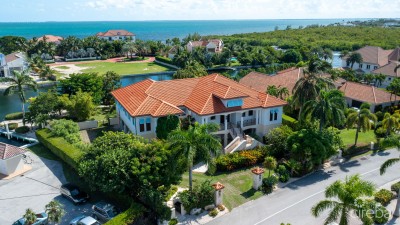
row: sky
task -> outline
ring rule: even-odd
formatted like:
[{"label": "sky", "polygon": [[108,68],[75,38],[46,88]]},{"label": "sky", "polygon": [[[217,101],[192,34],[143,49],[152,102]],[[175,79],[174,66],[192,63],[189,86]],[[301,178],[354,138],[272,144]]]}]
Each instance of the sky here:
[{"label": "sky", "polygon": [[132,21],[155,20],[213,20],[236,19],[307,19],[330,18],[400,18],[400,0],[1,0],[0,22],[33,22],[56,21]]}]

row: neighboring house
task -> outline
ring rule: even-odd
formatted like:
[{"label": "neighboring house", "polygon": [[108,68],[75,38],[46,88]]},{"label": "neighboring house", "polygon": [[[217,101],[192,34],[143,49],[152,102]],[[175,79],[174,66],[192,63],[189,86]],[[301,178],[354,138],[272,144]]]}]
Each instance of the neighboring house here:
[{"label": "neighboring house", "polygon": [[254,133],[260,136],[264,135],[277,126],[281,125],[283,109],[286,102],[274,97],[247,87],[223,76],[218,74],[212,74],[204,77],[163,81],[156,81],[148,79],[114,91],[112,93],[116,101],[117,109],[117,113],[120,120],[120,124],[125,131],[148,138],[156,138],[156,133],[157,119],[169,115],[176,115],[182,118],[190,116],[196,121],[201,124],[210,123],[215,123],[220,125],[219,131],[214,133],[220,137],[224,146],[240,136],[243,137],[245,133]]},{"label": "neighboring house", "polygon": [[395,73],[395,69],[399,64],[400,66],[400,62],[396,62],[392,61],[394,62],[389,62],[389,63],[371,72],[374,74],[382,74],[386,76],[385,80],[382,83],[380,87],[387,87],[395,78],[400,77],[400,67]]},{"label": "neighboring house", "polygon": [[23,154],[27,151],[23,149],[12,145],[11,145],[0,142],[0,174],[7,175],[9,175],[15,172],[20,170],[24,168],[24,163],[22,159]]},{"label": "neighboring house", "polygon": [[63,39],[63,37],[51,35],[45,35],[43,36],[38,38],[37,41],[41,41],[46,40],[46,42],[55,43],[57,45],[59,45]]},{"label": "neighboring house", "polygon": [[370,109],[372,112],[379,111],[383,108],[393,105],[397,105],[399,103],[400,97],[392,94],[386,91],[377,88],[373,86],[352,82],[347,82],[338,89],[343,92],[347,103],[348,107],[355,107],[360,108],[361,104],[365,102],[371,105]]},{"label": "neighboring house", "polygon": [[186,48],[188,52],[192,52],[194,48],[200,47],[204,47],[209,53],[218,53],[222,52],[224,44],[222,40],[218,39],[212,39],[212,40],[205,41],[207,40],[195,41],[189,41],[189,42],[186,46]]},{"label": "neighboring house", "polygon": [[178,47],[176,46],[172,47],[168,52],[168,58],[173,59],[177,53],[178,51]]},{"label": "neighboring house", "polygon": [[[377,69],[385,65],[389,62],[389,58],[388,56],[394,51],[392,50],[385,50],[380,47],[372,46],[366,46],[354,52],[360,53],[362,57],[363,61],[361,64],[355,63],[354,62],[353,69],[365,73],[371,73],[372,71]],[[346,61],[348,57],[343,57],[342,60],[342,67],[347,68],[349,68],[351,65],[346,62]]]},{"label": "neighboring house", "polygon": [[21,52],[17,52],[6,55],[0,54],[0,77],[11,77],[14,70],[20,71],[24,70],[28,68],[28,63],[25,54]]},{"label": "neighboring house", "polygon": [[108,41],[125,40],[130,40],[133,42],[135,42],[136,36],[135,34],[125,30],[109,30],[105,32],[100,32],[95,35],[100,38]]}]

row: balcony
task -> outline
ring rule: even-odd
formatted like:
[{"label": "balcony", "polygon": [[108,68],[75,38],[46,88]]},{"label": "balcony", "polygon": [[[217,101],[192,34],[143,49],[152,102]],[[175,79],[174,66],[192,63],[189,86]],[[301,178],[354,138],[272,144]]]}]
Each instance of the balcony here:
[{"label": "balcony", "polygon": [[[256,120],[254,117],[253,119],[243,120],[243,127],[246,127],[256,125]],[[241,127],[241,122],[239,122],[241,121],[237,122],[237,127]]]}]

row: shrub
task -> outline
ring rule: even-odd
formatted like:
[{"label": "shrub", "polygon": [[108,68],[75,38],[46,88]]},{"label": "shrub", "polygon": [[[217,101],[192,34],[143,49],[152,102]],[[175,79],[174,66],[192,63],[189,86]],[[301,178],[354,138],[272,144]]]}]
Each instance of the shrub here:
[{"label": "shrub", "polygon": [[221,204],[217,206],[218,210],[220,211],[224,211],[225,210],[225,206]]},{"label": "shrub", "polygon": [[143,215],[144,211],[144,210],[143,206],[136,203],[133,203],[130,208],[123,212],[118,215],[103,225],[125,225],[132,224]]},{"label": "shrub", "polygon": [[177,192],[178,188],[177,186],[173,186],[168,190],[163,190],[165,189],[163,185],[162,188],[160,186],[159,191],[161,191],[166,194],[163,195],[165,196],[164,200],[167,201]]},{"label": "shrub", "polygon": [[385,206],[388,205],[393,198],[394,196],[392,192],[388,190],[384,189],[382,189],[375,193],[374,197],[375,201],[379,202],[380,203]]},{"label": "shrub", "polygon": [[374,132],[377,138],[384,138],[386,136],[387,132],[387,130],[385,128],[381,127],[380,127],[376,129],[375,128]]},{"label": "shrub", "polygon": [[262,184],[262,191],[267,194],[272,193],[274,186],[277,184],[278,180],[276,177],[276,176],[273,175],[263,179]]},{"label": "shrub", "polygon": [[168,225],[174,225],[178,224],[178,220],[175,218],[171,219],[168,223]]},{"label": "shrub", "polygon": [[282,123],[283,125],[287,125],[288,126],[294,130],[297,130],[298,126],[298,121],[295,119],[289,116],[284,114],[283,116],[282,114]]},{"label": "shrub", "polygon": [[246,167],[252,166],[259,163],[263,162],[265,157],[266,153],[265,149],[261,148],[256,148],[258,149],[251,150],[247,150],[236,152],[230,154],[218,156],[215,161],[217,170],[220,171],[230,171],[241,168]]},{"label": "shrub", "polygon": [[278,127],[271,130],[268,134],[264,136],[264,140],[265,144],[270,145],[269,150],[270,154],[276,158],[279,159],[283,157],[287,154],[286,141],[289,136],[293,134],[293,130],[288,126],[287,125],[283,125],[283,126]]},{"label": "shrub", "polygon": [[23,127],[17,127],[15,130],[15,132],[20,134],[24,134],[28,132],[29,132],[30,128],[26,126],[21,126]]},{"label": "shrub", "polygon": [[400,182],[398,182],[391,185],[391,190],[397,193],[399,192],[400,186]]},{"label": "shrub", "polygon": [[18,123],[9,123],[8,125],[8,129],[11,130],[16,130],[14,129],[18,128]]},{"label": "shrub", "polygon": [[73,145],[69,143],[62,137],[56,137],[52,136],[51,131],[48,129],[42,129],[36,131],[36,135],[40,143],[41,143],[46,147],[53,153],[77,171],[78,169],[78,163],[82,156],[83,156],[83,152],[79,149]]},{"label": "shrub", "polygon": [[386,224],[388,222],[389,218],[389,214],[388,210],[384,207],[382,206],[380,206],[376,208],[373,218],[374,222],[378,224]]},{"label": "shrub", "polygon": [[208,180],[205,181],[199,185],[195,186],[194,187],[192,191],[188,191],[188,190],[178,193],[178,196],[184,207],[186,211],[190,211],[195,208],[204,208],[204,207],[213,203],[213,198],[214,190],[210,183],[212,183]]},{"label": "shrub", "polygon": [[169,133],[174,130],[178,128],[180,125],[180,121],[178,117],[174,115],[169,115],[164,117],[159,118],[158,117],[156,130],[157,138],[161,139],[165,139],[167,138]]},{"label": "shrub", "polygon": [[218,215],[219,211],[215,208],[209,212],[209,215],[212,217],[216,217]]},{"label": "shrub", "polygon": [[279,181],[284,183],[288,181],[290,177],[289,173],[284,165],[279,165],[276,172],[279,174]]},{"label": "shrub", "polygon": [[171,59],[166,57],[158,56],[157,56],[154,58],[158,61],[169,64],[173,64]]},{"label": "shrub", "polygon": [[5,120],[13,120],[22,119],[23,117],[23,113],[21,112],[14,112],[16,113],[11,113],[6,115],[5,118]]},{"label": "shrub", "polygon": [[51,124],[51,128],[52,128],[51,134],[58,137],[63,137],[68,143],[72,144],[80,142],[80,138],[79,129],[79,125],[71,120],[61,119],[55,121]]}]

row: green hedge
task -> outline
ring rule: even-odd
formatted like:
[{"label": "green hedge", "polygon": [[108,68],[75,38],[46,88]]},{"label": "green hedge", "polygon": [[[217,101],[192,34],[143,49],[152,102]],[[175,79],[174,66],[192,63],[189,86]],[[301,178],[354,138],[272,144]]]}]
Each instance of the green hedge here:
[{"label": "green hedge", "polygon": [[23,127],[19,127],[15,129],[15,132],[20,134],[24,134],[28,132],[29,132],[30,128],[26,126],[21,126]]},{"label": "green hedge", "polygon": [[400,186],[400,182],[397,182],[391,185],[391,190],[397,193],[399,192]]},{"label": "green hedge", "polygon": [[23,117],[23,113],[21,112],[14,112],[16,113],[11,113],[6,115],[5,118],[5,120],[13,120],[22,119]]},{"label": "green hedge", "polygon": [[165,57],[160,56],[156,56],[155,59],[158,61],[173,65],[172,60],[172,59]]},{"label": "green hedge", "polygon": [[289,126],[290,127],[294,130],[297,130],[298,125],[298,121],[295,119],[289,116],[284,114],[283,116],[282,114],[282,124],[285,125]]},{"label": "green hedge", "polygon": [[18,128],[18,123],[9,123],[8,126],[9,131],[10,130],[14,130]]},{"label": "green hedge", "polygon": [[393,199],[394,195],[391,191],[384,189],[382,189],[375,193],[374,197],[375,201],[379,202],[380,203],[384,206],[388,205],[392,199]]},{"label": "green hedge", "polygon": [[41,143],[57,156],[60,158],[74,169],[77,171],[78,169],[78,163],[80,159],[83,155],[83,152],[79,149],[73,145],[67,142],[64,138],[60,137],[55,137],[51,135],[51,131],[48,129],[42,129],[37,131],[36,130],[36,135],[40,143]]},{"label": "green hedge", "polygon": [[256,148],[258,149],[251,150],[247,150],[235,152],[230,154],[224,155],[219,156],[215,161],[217,170],[220,171],[230,171],[241,168],[246,167],[252,166],[257,164],[263,162],[266,155],[266,151],[265,150],[261,148]]},{"label": "green hedge", "polygon": [[144,212],[144,210],[143,206],[136,203],[133,203],[131,207],[125,211],[121,213],[115,217],[111,220],[104,224],[105,225],[124,225],[133,224],[135,221],[136,220],[142,216]]}]

